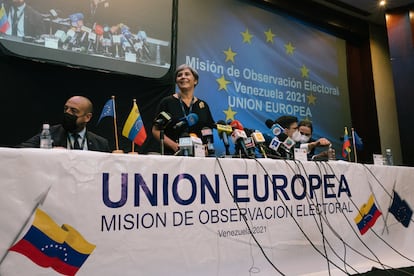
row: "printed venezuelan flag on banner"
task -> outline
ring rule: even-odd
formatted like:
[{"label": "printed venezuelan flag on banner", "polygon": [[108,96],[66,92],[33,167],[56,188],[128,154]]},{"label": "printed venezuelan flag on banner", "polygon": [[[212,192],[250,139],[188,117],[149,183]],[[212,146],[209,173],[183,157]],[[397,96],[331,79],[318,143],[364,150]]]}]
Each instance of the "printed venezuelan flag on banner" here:
[{"label": "printed venezuelan flag on banner", "polygon": [[140,146],[143,144],[147,137],[146,131],[137,105],[135,100],[134,98],[133,106],[131,111],[126,121],[122,131],[122,135],[132,141],[136,144]]},{"label": "printed venezuelan flag on banner", "polygon": [[373,195],[371,194],[367,203],[362,205],[357,216],[354,219],[355,223],[356,223],[361,234],[361,235],[365,234],[368,230],[370,228],[374,225],[379,216],[383,215],[382,214],[378,209],[375,204],[375,200]]},{"label": "printed venezuelan flag on banner", "polygon": [[7,15],[5,9],[3,5],[1,5],[0,12],[0,33],[5,33],[9,28],[9,23],[7,17]]},{"label": "printed venezuelan flag on banner", "polygon": [[64,275],[75,275],[91,253],[92,253],[96,246],[90,243],[83,238],[79,232],[69,225],[65,224],[60,227],[44,212],[37,208],[33,223],[28,231],[23,238],[10,248],[9,250],[22,254],[41,267],[51,267],[56,271]]}]

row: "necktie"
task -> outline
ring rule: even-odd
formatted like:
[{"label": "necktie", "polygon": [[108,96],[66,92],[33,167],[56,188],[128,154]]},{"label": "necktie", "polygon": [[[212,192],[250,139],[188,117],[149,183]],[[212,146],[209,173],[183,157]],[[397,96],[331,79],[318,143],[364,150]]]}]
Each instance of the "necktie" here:
[{"label": "necktie", "polygon": [[80,135],[78,134],[73,134],[74,141],[73,148],[77,150],[80,150],[81,148],[79,144],[79,141],[78,141],[80,137]]},{"label": "necktie", "polygon": [[18,10],[15,6],[14,8],[14,12],[12,20],[12,34],[13,36],[17,36],[17,32],[18,18]]}]

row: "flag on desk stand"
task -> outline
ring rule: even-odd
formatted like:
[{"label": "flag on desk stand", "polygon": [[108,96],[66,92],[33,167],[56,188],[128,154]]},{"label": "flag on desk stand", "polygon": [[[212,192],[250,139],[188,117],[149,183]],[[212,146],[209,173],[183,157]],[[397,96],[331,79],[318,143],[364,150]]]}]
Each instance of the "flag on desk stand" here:
[{"label": "flag on desk stand", "polygon": [[355,163],[357,163],[357,151],[359,151],[363,149],[363,144],[362,140],[354,129],[355,128],[351,128],[352,133],[352,137],[354,152]]},{"label": "flag on desk stand", "polygon": [[122,131],[122,135],[132,141],[132,152],[134,152],[134,144],[136,144],[140,146],[144,143],[147,137],[146,131],[144,125],[143,126],[143,121],[136,103],[136,99],[133,99],[133,106],[131,111],[125,123]]},{"label": "flag on desk stand", "polygon": [[412,217],[413,213],[412,209],[410,207],[406,201],[401,199],[401,198],[395,190],[393,191],[393,200],[391,205],[389,208],[389,212],[394,215],[394,216],[403,226],[407,228],[408,227]]},{"label": "flag on desk stand", "polygon": [[7,16],[3,3],[2,2],[0,9],[0,33],[6,33],[6,32],[9,28],[10,27]]},{"label": "flag on desk stand", "polygon": [[115,96],[112,96],[105,104],[102,110],[101,114],[99,118],[98,123],[98,125],[102,118],[107,117],[113,117],[114,129],[115,138],[116,148],[116,152],[123,152],[119,150],[118,138],[117,127],[116,117],[115,104]]},{"label": "flag on desk stand", "polygon": [[362,205],[357,216],[354,219],[355,223],[356,223],[361,235],[363,235],[374,225],[376,221],[382,214],[378,209],[375,204],[375,199],[373,195],[372,193],[368,200],[368,202]]},{"label": "flag on desk stand", "polygon": [[342,150],[342,155],[345,159],[347,156],[349,161],[350,160],[351,144],[349,139],[347,127],[345,127],[344,130],[344,138]]}]

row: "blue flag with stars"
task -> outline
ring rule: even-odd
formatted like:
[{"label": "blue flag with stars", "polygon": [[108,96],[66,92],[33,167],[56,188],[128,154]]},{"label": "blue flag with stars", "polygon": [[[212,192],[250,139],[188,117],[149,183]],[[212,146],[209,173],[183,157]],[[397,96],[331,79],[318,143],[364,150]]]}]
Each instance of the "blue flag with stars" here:
[{"label": "blue flag with stars", "polygon": [[114,102],[114,100],[113,99],[109,99],[104,106],[98,121],[98,123],[100,122],[102,118],[107,117],[115,117]]},{"label": "blue flag with stars", "polygon": [[403,226],[407,228],[409,225],[413,212],[412,210],[406,201],[401,199],[397,192],[394,191],[394,194],[392,203],[390,207],[389,208],[390,213],[394,215],[394,216]]}]

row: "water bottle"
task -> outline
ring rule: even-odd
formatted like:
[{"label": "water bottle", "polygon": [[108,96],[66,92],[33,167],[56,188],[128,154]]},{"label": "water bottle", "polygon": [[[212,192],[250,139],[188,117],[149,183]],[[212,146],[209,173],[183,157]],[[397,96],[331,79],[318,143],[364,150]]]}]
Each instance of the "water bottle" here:
[{"label": "water bottle", "polygon": [[40,148],[48,149],[52,148],[52,141],[50,132],[50,128],[49,124],[43,124],[42,133],[41,131],[40,138]]},{"label": "water bottle", "polygon": [[386,151],[385,155],[385,159],[386,165],[392,166],[394,165],[393,160],[392,152],[390,148],[387,148]]}]

